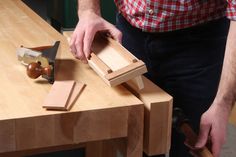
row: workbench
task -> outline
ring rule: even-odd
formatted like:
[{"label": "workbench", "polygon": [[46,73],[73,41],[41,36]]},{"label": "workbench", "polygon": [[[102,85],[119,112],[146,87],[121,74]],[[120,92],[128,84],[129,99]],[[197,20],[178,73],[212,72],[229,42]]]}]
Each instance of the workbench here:
[{"label": "workbench", "polygon": [[[31,155],[59,150],[63,150],[80,147],[86,147],[86,156],[90,157],[115,156],[118,148],[124,156],[131,157],[141,157],[144,149],[149,154],[164,153],[169,150],[170,142],[170,126],[172,106],[172,98],[166,93],[153,84],[144,77],[144,82],[149,87],[141,92],[128,89],[129,85],[124,86],[120,85],[112,88],[106,85],[88,65],[80,62],[73,57],[69,50],[69,46],[66,38],[51,27],[48,23],[43,20],[20,0],[0,0],[0,65],[1,72],[0,81],[1,86],[0,95],[0,156],[20,156]],[[60,47],[57,55],[55,80],[74,80],[85,83],[86,86],[79,98],[73,106],[70,111],[48,111],[41,107],[45,97],[49,92],[51,85],[44,78],[35,80],[28,78],[26,74],[26,68],[17,60],[16,49],[22,45],[28,47],[34,47],[46,45],[52,45],[56,41],[60,41]],[[161,144],[156,144],[156,138]],[[157,112],[160,118],[156,119]],[[156,136],[151,139],[148,138]]]}]

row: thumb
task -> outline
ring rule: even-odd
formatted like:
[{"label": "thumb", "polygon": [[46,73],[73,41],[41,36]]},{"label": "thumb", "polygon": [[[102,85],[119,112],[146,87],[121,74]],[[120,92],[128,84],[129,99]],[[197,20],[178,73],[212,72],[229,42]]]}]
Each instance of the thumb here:
[{"label": "thumb", "polygon": [[197,141],[196,140],[195,148],[199,149],[204,147],[206,145],[208,138],[209,133],[211,128],[210,125],[206,124],[202,124],[202,121],[200,125],[200,130]]}]

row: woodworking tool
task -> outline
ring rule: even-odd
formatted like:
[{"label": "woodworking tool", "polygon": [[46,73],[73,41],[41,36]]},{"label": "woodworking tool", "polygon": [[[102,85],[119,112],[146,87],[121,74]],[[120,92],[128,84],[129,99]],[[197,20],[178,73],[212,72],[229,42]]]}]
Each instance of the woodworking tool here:
[{"label": "woodworking tool", "polygon": [[[189,121],[186,117],[183,112],[180,108],[174,108],[173,111],[173,128],[174,128],[178,131],[184,134],[185,138],[188,139],[188,143],[190,146],[194,146],[197,140],[197,136],[196,134],[191,127],[189,123]],[[208,148],[204,146],[203,148],[192,151],[200,157],[213,157],[212,153],[210,152]]]},{"label": "woodworking tool", "polygon": [[55,65],[55,61],[57,53],[59,47],[60,41],[56,41],[54,45],[52,46],[46,46],[31,48],[27,48],[22,46],[21,48],[17,50],[17,53],[18,59],[23,65],[27,66],[27,74],[30,78],[35,79],[42,75],[43,78],[47,79],[49,83],[53,83],[54,81]]}]

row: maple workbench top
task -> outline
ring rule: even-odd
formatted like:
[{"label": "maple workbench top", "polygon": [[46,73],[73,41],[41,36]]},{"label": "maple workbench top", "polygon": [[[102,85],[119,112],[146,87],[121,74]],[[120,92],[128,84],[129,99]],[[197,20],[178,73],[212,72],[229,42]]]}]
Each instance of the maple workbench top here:
[{"label": "maple workbench top", "polygon": [[[139,147],[138,151],[139,155],[133,153],[133,156],[141,156],[142,151],[143,117],[143,103],[122,86],[117,86],[112,88],[105,84],[102,80],[87,64],[83,64],[74,58],[70,52],[68,43],[65,37],[52,28],[48,23],[43,20],[20,0],[0,0],[0,70],[1,68],[0,82],[0,153],[23,150],[70,144],[76,144],[83,142],[121,137],[127,137],[132,132],[132,128],[136,129],[134,134],[138,142],[132,141]],[[74,80],[82,82],[87,85],[70,111],[47,111],[41,106],[52,85],[42,78],[34,80],[29,78],[26,73],[26,68],[17,60],[16,50],[22,45],[26,47],[33,47],[51,45],[58,40],[61,42],[57,56],[56,67],[56,80]],[[135,126],[129,129],[128,124],[130,120],[136,121]],[[130,109],[134,109],[135,115],[130,113]],[[137,133],[140,133],[140,138],[137,139]],[[137,118],[127,118],[131,116],[135,117],[137,114]]]},{"label": "maple workbench top", "polygon": [[120,86],[113,88],[106,85],[89,66],[81,63],[73,57],[69,50],[68,44],[66,39],[38,16],[23,3],[19,0],[0,0],[0,56],[0,65],[1,73],[0,80],[1,88],[0,93],[1,97],[0,102],[0,120],[7,119],[13,119],[62,113],[63,112],[51,111],[46,111],[41,107],[44,99],[50,89],[51,85],[45,79],[41,78],[34,80],[29,78],[26,74],[26,68],[17,60],[16,51],[21,45],[28,47],[32,47],[48,45],[52,45],[55,41],[60,40],[61,42],[61,46],[58,52],[57,59],[56,80],[74,80],[83,82],[87,85],[78,100],[75,104],[70,112],[75,112],[80,111],[118,107],[141,104],[143,103],[140,101],[123,87]]}]

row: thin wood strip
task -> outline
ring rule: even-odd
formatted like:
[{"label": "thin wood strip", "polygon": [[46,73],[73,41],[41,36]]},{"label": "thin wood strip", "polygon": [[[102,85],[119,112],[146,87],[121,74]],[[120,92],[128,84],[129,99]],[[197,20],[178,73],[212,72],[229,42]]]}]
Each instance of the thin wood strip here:
[{"label": "thin wood strip", "polygon": [[111,86],[115,86],[125,82],[139,75],[143,74],[147,72],[147,70],[146,66],[141,66],[141,67],[134,69],[126,73],[125,73],[122,75],[110,80],[107,80],[109,85]]},{"label": "thin wood strip", "polygon": [[106,65],[98,56],[97,58],[97,55],[93,53],[91,53],[90,61],[93,62],[97,67],[98,65],[98,68],[105,74],[103,75],[108,74],[112,72],[111,68]]},{"label": "thin wood strip", "polygon": [[64,109],[68,111],[69,110],[73,107],[73,105],[78,98],[85,86],[85,84],[84,83],[76,82],[76,83],[72,92],[70,99],[69,99],[67,107]]},{"label": "thin wood strip", "polygon": [[145,65],[141,60],[137,61],[139,62],[133,63],[125,67],[112,72],[112,73],[105,75],[105,77],[107,80],[111,80],[122,75],[124,75],[124,74],[129,72],[140,67],[144,66]]}]

